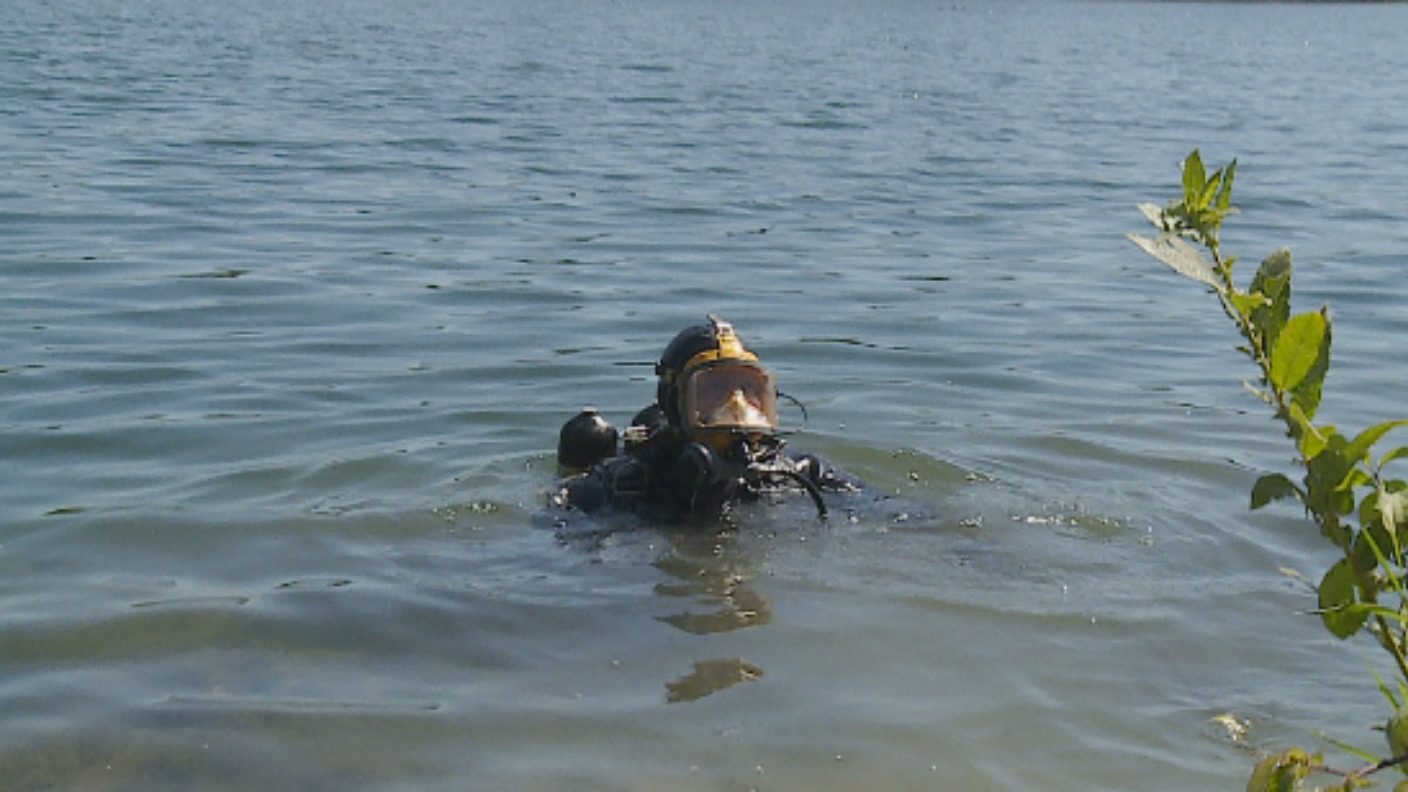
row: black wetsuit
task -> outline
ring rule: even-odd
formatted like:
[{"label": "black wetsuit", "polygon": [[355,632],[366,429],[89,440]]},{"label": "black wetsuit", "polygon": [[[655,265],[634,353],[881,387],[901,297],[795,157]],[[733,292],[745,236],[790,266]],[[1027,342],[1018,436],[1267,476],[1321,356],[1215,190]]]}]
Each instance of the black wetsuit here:
[{"label": "black wetsuit", "polygon": [[827,513],[820,493],[854,491],[858,484],[815,455],[792,453],[781,439],[766,436],[748,441],[740,440],[720,454],[687,439],[682,433],[666,424],[649,408],[638,415],[633,427],[642,439],[628,445],[628,451],[600,461],[584,472],[563,480],[554,498],[555,505],[592,514],[612,510],[637,514],[653,519],[672,520],[691,515],[718,514],[732,504],[790,492],[813,499],[820,515]]}]

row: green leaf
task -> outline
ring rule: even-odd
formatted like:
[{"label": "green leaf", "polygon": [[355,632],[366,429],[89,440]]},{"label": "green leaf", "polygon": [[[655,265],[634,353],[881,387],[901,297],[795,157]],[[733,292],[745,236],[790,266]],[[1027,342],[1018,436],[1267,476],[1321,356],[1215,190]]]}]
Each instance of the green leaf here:
[{"label": "green leaf", "polygon": [[1289,317],[1290,305],[1292,263],[1289,249],[1283,248],[1263,261],[1250,286],[1250,292],[1261,294],[1265,299],[1265,307],[1251,316],[1254,323],[1262,332],[1267,350],[1273,348]]},{"label": "green leaf", "polygon": [[1191,209],[1197,196],[1201,194],[1206,183],[1206,172],[1199,150],[1194,149],[1184,161],[1182,179],[1186,201]]},{"label": "green leaf", "polygon": [[1229,295],[1228,299],[1241,315],[1251,320],[1260,327],[1261,323],[1255,318],[1260,312],[1264,313],[1269,304],[1267,298],[1262,294],[1258,292],[1245,293],[1238,291]]},{"label": "green leaf", "polygon": [[1342,559],[1330,568],[1318,588],[1319,613],[1327,629],[1339,639],[1346,639],[1354,634],[1363,626],[1369,615],[1367,609],[1351,607],[1357,604],[1356,593],[1356,574],[1349,559]]},{"label": "green leaf", "polygon": [[[1361,501],[1358,508],[1357,515],[1361,528],[1361,537],[1374,529],[1382,527],[1381,515],[1378,506],[1378,497],[1380,493],[1376,490],[1368,493]],[[1375,540],[1382,549],[1389,549],[1388,545],[1383,544],[1380,538],[1383,534],[1375,534]]]},{"label": "green leaf", "polygon": [[1347,754],[1358,757],[1368,764],[1375,764],[1381,759],[1378,755],[1338,739],[1318,729],[1311,729],[1315,737],[1328,743]]},{"label": "green leaf", "polygon": [[[1378,522],[1377,515],[1372,523],[1361,520],[1362,529],[1354,537],[1351,556],[1356,572],[1360,575],[1359,582],[1361,586],[1372,588],[1376,593],[1378,589],[1377,578],[1369,574],[1376,568],[1387,563],[1390,557],[1397,558],[1399,554],[1399,546],[1395,538],[1389,536]],[[1367,510],[1361,506],[1361,515]]]},{"label": "green leaf", "polygon": [[[1397,709],[1403,706],[1399,696],[1396,696],[1377,671],[1370,670],[1382,695],[1392,708]],[[1402,688],[1403,682],[1399,681],[1400,690]]]},{"label": "green leaf", "polygon": [[1247,786],[1247,792],[1293,792],[1301,788],[1300,781],[1307,776],[1312,765],[1311,759],[1303,749],[1295,748],[1282,753],[1272,755],[1258,763]]},{"label": "green leaf", "polygon": [[1293,498],[1304,499],[1301,490],[1286,476],[1278,473],[1265,475],[1259,478],[1252,489],[1250,509],[1256,510],[1276,500],[1287,498]]},{"label": "green leaf", "polygon": [[1331,426],[1315,427],[1298,404],[1293,403],[1289,406],[1287,420],[1291,429],[1292,436],[1297,440],[1299,449],[1303,458],[1308,460],[1318,455],[1324,448],[1328,441],[1328,437],[1334,434],[1335,427]]},{"label": "green leaf", "polygon": [[1197,205],[1201,215],[1204,211],[1209,218],[1218,217],[1219,213],[1213,208],[1215,200],[1222,183],[1222,170],[1214,171],[1198,196]]},{"label": "green leaf", "polygon": [[[1287,322],[1271,354],[1269,377],[1272,384],[1278,389],[1289,392],[1299,387],[1315,368],[1322,354],[1327,358],[1327,320],[1323,311],[1294,316]],[[1307,409],[1301,405],[1308,418],[1313,416],[1314,409]]]},{"label": "green leaf", "polygon": [[1396,757],[1408,752],[1408,710],[1400,708],[1390,717],[1385,726],[1385,733],[1392,756]]},{"label": "green leaf", "polygon": [[1324,428],[1325,443],[1320,452],[1306,462],[1307,470],[1306,484],[1307,488],[1306,505],[1314,513],[1321,516],[1349,514],[1354,508],[1352,486],[1358,479],[1358,468],[1344,453],[1347,443],[1343,436]]},{"label": "green leaf", "polygon": [[1236,162],[1234,158],[1225,168],[1220,171],[1222,176],[1214,207],[1224,214],[1234,211],[1231,205],[1231,194],[1235,176]]},{"label": "green leaf", "polygon": [[1371,616],[1383,618],[1387,621],[1408,624],[1408,615],[1398,610],[1375,603],[1360,602],[1345,607],[1344,613],[1358,616],[1366,619]]},{"label": "green leaf", "polygon": [[1131,233],[1126,236],[1147,253],[1186,277],[1209,285],[1220,291],[1222,287],[1217,277],[1215,266],[1200,250],[1182,238],[1169,234],[1161,234],[1157,237],[1147,237]]},{"label": "green leaf", "polygon": [[1319,352],[1310,370],[1300,384],[1294,387],[1291,392],[1293,402],[1301,406],[1306,415],[1313,418],[1320,402],[1324,381],[1329,369],[1332,330],[1328,310],[1322,308],[1321,313],[1325,323],[1325,331]]},{"label": "green leaf", "polygon": [[1373,477],[1367,473],[1360,467],[1355,466],[1349,473],[1344,480],[1344,486],[1349,487],[1356,487],[1372,485],[1374,481]]},{"label": "green leaf", "polygon": [[1408,447],[1399,447],[1390,452],[1379,460],[1378,467],[1381,469],[1391,462],[1398,459],[1408,457]]},{"label": "green leaf", "polygon": [[[1369,459],[1368,452],[1383,436],[1393,429],[1404,426],[1408,426],[1408,420],[1400,419],[1380,423],[1365,429],[1350,442],[1346,450],[1346,455],[1357,461]],[[1396,449],[1407,453],[1405,449]]]},{"label": "green leaf", "polygon": [[1261,292],[1269,297],[1276,296],[1267,288],[1267,284],[1273,281],[1289,282],[1292,274],[1292,262],[1290,250],[1286,248],[1281,248],[1263,261],[1251,284],[1251,290]]}]

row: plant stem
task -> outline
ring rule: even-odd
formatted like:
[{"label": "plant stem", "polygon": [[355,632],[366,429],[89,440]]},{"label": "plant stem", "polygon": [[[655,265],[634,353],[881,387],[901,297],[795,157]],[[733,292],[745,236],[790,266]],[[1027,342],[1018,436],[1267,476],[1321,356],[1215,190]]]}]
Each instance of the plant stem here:
[{"label": "plant stem", "polygon": [[[1292,419],[1286,392],[1272,382],[1270,360],[1264,337],[1255,324],[1233,302],[1231,298],[1239,293],[1232,277],[1231,265],[1221,256],[1215,235],[1204,232],[1199,236],[1211,255],[1221,283],[1216,290],[1224,311],[1236,324],[1241,334],[1248,343],[1246,351],[1261,371],[1262,381],[1267,387],[1260,394],[1275,411],[1276,415],[1286,426],[1291,437],[1297,440],[1299,448],[1300,433],[1306,429],[1315,431],[1314,427],[1303,427]],[[1403,648],[1408,638],[1408,625],[1403,626],[1402,637],[1398,637],[1382,615],[1375,615],[1376,636],[1382,647],[1392,655],[1402,678],[1408,681],[1408,659]],[[1353,543],[1339,541],[1338,516],[1334,511],[1310,508],[1312,515],[1324,533],[1339,545],[1346,559],[1353,559]],[[1310,459],[1302,457],[1308,479],[1313,473],[1310,467]],[[1394,764],[1405,760],[1401,756]]]},{"label": "plant stem", "polygon": [[1399,671],[1404,679],[1408,681],[1408,659],[1404,654],[1401,641],[1396,639],[1385,618],[1381,615],[1376,615],[1375,617],[1378,628],[1380,644],[1393,655],[1398,666]]}]

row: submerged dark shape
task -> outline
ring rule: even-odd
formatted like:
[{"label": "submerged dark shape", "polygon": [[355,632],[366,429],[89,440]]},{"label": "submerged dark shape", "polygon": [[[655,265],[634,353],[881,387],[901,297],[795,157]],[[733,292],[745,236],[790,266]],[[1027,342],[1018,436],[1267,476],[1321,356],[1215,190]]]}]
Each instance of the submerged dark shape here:
[{"label": "submerged dark shape", "polygon": [[777,390],[774,377],[739,339],[730,324],[710,314],[707,323],[685,328],[668,344],[655,368],[658,381],[656,403],[638,412],[622,435],[623,447],[618,448],[616,431],[595,409],[585,409],[565,424],[559,437],[558,464],[567,474],[551,497],[555,506],[592,514],[614,509],[666,521],[694,515],[716,515],[736,503],[792,493],[810,497],[822,518],[828,513],[822,492],[856,491],[858,484],[815,455],[793,453],[778,435]]}]

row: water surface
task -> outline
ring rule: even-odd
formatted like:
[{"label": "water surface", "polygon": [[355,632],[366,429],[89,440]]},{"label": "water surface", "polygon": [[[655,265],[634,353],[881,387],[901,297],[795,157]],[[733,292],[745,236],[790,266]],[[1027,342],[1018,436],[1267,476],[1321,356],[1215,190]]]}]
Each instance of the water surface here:
[{"label": "water surface", "polygon": [[[1324,418],[1353,428],[1404,414],[1396,355],[1407,332],[1402,186],[1408,181],[1407,11],[1398,6],[879,2],[426,2],[411,8],[354,0],[194,2],[78,0],[0,8],[0,776],[20,789],[1241,789],[1253,756],[1210,719],[1228,711],[1251,724],[1251,747],[1312,743],[1315,727],[1377,750],[1378,701],[1360,648],[1323,635],[1304,589],[1277,568],[1322,569],[1328,556],[1294,510],[1244,511],[1252,480],[1288,462],[1286,443],[1238,383],[1248,373],[1211,298],[1145,259],[1122,236],[1141,225],[1134,203],[1172,197],[1182,157],[1198,146],[1213,163],[1237,157],[1241,208],[1223,242],[1250,263],[1288,243],[1297,255],[1300,306],[1331,302],[1338,323]],[[558,425],[585,403],[622,422],[654,395],[650,365],[672,335],[712,311],[731,319],[808,411],[789,414],[793,446],[823,453],[885,495],[818,524],[805,502],[752,511],[728,527],[554,526],[539,515]]]}]

